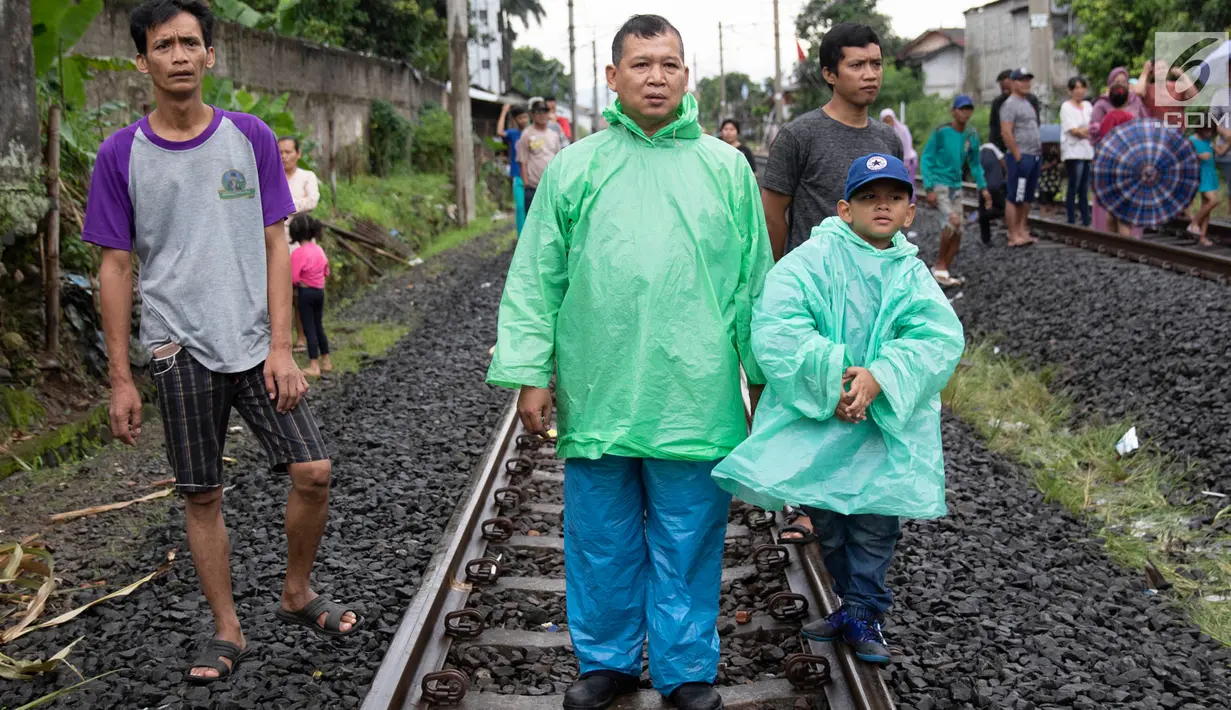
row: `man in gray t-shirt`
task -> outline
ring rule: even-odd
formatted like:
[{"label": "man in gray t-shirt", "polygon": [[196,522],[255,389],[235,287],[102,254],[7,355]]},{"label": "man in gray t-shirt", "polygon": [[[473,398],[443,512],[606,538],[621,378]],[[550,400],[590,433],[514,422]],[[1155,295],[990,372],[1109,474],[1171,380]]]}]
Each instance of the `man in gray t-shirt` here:
[{"label": "man in gray t-shirt", "polygon": [[1041,154],[1042,150],[1038,115],[1029,100],[1033,76],[1025,67],[1013,71],[1011,75],[1013,93],[1003,104],[1000,111],[1001,131],[1005,145],[1006,179],[1006,226],[1008,233],[1008,245],[1012,247],[1025,246],[1036,241],[1028,232],[1027,219],[1035,194],[1041,168]]},{"label": "man in gray t-shirt", "polygon": [[308,386],[291,353],[291,272],[283,219],[296,211],[273,131],[255,116],[216,109],[202,102],[202,76],[214,64],[213,17],[205,4],[146,1],[131,11],[138,68],[151,79],[156,107],[147,117],[107,138],[100,148],[90,186],[82,237],[103,249],[99,280],[111,384],[110,419],[114,436],[132,446],[141,434],[141,401],[129,367],[134,250],[140,259],[141,339],[153,353],[149,372],[156,386],[168,457],[184,502],[184,516],[193,562],[215,624],[215,634],[185,671],[185,681],[203,686],[231,676],[248,651],[232,595],[227,532],[222,513],[224,451],[232,409],[240,414],[267,455],[271,469],[290,475],[291,491],[286,515],[287,571],[277,618],[332,637],[350,635],[360,620],[353,610],[311,590],[310,574],[327,519],[331,465],[326,445],[304,397]]},{"label": "man in gray t-shirt", "polygon": [[762,199],[775,260],[807,240],[813,228],[826,218],[836,215],[837,202],[844,198],[846,177],[853,160],[871,153],[886,153],[902,158],[903,148],[893,129],[879,121],[869,119],[868,110],[877,97],[882,75],[880,46],[875,34],[867,26],[844,23],[826,34],[820,49],[823,79],[833,87],[833,96],[824,107],[804,114],[783,127],[771,146],[768,162],[761,177]]}]

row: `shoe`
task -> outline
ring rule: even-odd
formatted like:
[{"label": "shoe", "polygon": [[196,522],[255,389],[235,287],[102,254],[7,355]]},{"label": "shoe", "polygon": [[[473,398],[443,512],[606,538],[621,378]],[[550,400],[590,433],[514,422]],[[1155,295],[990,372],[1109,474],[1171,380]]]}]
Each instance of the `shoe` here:
[{"label": "shoe", "polygon": [[689,682],[678,686],[669,696],[679,710],[722,710],[724,704],[721,695],[711,684],[700,682]]},{"label": "shoe", "polygon": [[844,639],[847,644],[852,647],[858,659],[871,663],[884,665],[890,661],[890,655],[882,631],[881,622],[875,618],[859,618],[849,617],[844,630]]},{"label": "shoe", "polygon": [[844,609],[840,608],[826,618],[805,624],[801,629],[801,633],[806,639],[822,642],[829,642],[841,637],[848,621]]},{"label": "shoe", "polygon": [[635,691],[638,686],[639,678],[630,675],[613,671],[593,671],[582,676],[569,687],[564,696],[563,703],[564,710],[603,710],[611,705],[618,696]]}]

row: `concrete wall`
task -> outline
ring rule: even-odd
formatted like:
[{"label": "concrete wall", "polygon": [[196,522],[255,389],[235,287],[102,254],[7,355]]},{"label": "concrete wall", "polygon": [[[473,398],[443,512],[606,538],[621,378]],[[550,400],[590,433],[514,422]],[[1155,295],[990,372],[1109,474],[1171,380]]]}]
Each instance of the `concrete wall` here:
[{"label": "concrete wall", "polygon": [[[263,94],[291,93],[289,108],[294,112],[298,127],[319,144],[315,158],[323,169],[334,159],[340,172],[366,171],[365,144],[371,100],[385,99],[408,117],[415,116],[427,101],[444,105],[447,97],[442,84],[423,77],[409,64],[317,45],[221,22],[216,25],[213,41],[217,59],[212,74],[232,80],[236,85]],[[73,51],[92,55],[133,57],[136,51],[128,27],[130,1],[116,0],[109,2]],[[153,94],[148,79],[136,72],[102,73],[88,88],[91,106],[110,100],[122,100],[138,111],[149,112]]]},{"label": "concrete wall", "polygon": [[950,98],[961,92],[964,82],[964,53],[962,48],[955,45],[951,45],[923,61],[922,68],[924,79],[924,93],[929,94],[936,94],[946,98]]},{"label": "concrete wall", "polygon": [[[1001,70],[1031,65],[1031,54],[1028,0],[1001,0],[1001,1],[966,11],[965,52],[965,89],[976,102],[989,102],[999,95],[1000,90],[995,79]],[[1051,62],[1051,95],[1055,104],[1067,95],[1067,79],[1076,73],[1067,54],[1058,48],[1053,48]],[[1053,38],[1057,43],[1061,37],[1071,33],[1071,19],[1066,11],[1053,8],[1051,19]],[[1035,93],[1041,96],[1046,93],[1039,88],[1037,78]],[[1040,68],[1030,67],[1038,74]]]}]

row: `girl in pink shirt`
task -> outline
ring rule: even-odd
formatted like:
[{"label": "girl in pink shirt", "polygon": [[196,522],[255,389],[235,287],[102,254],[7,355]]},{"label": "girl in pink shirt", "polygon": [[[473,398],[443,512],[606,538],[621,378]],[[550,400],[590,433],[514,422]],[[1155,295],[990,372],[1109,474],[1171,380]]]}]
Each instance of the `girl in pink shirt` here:
[{"label": "girl in pink shirt", "polygon": [[332,372],[328,341],[323,328],[324,286],[330,271],[328,260],[323,250],[316,242],[323,231],[323,226],[318,220],[306,215],[298,215],[290,223],[290,234],[292,241],[299,245],[291,254],[292,283],[298,288],[298,307],[307,341],[309,367],[303,371],[306,376],[318,377],[324,372]]}]

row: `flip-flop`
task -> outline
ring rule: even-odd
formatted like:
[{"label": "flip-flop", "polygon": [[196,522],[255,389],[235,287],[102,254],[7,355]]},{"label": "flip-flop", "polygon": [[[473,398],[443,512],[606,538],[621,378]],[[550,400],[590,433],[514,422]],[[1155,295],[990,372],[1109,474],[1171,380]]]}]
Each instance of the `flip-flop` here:
[{"label": "flip-flop", "polygon": [[[780,529],[778,540],[778,544],[801,545],[811,543],[817,539],[815,532],[802,525],[788,525]],[[783,535],[787,533],[796,533],[801,536],[797,538],[788,538]]]},{"label": "flip-flop", "polygon": [[[324,595],[319,595],[300,610],[294,612],[280,608],[276,613],[277,618],[287,623],[304,626],[321,635],[331,637],[343,637],[352,635],[360,626],[362,619],[355,609],[346,607],[331,600]],[[345,632],[340,631],[340,625],[343,615],[348,611],[354,614],[356,620],[349,631]],[[317,618],[323,613],[327,613],[324,628],[317,623]]]},{"label": "flip-flop", "polygon": [[[192,685],[204,686],[230,678],[238,670],[240,663],[252,652],[252,646],[241,649],[235,644],[224,640],[212,639],[206,646],[194,662],[190,665],[185,674],[185,681]],[[195,676],[191,674],[193,668],[206,667],[215,669],[220,674],[216,677],[200,676]],[[221,659],[224,658],[230,660],[231,664],[229,668]]]}]

